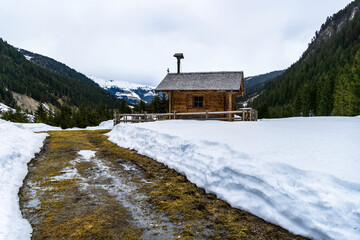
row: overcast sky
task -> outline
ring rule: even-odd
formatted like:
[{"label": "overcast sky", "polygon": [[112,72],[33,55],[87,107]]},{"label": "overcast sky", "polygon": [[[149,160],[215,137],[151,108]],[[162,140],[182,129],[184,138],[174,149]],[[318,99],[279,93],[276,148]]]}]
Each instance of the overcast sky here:
[{"label": "overcast sky", "polygon": [[123,80],[156,86],[166,74],[167,67],[172,72],[176,72],[176,60],[172,55],[177,52],[183,52],[185,58],[182,62],[182,72],[207,71],[244,71],[245,77],[287,68],[301,56],[316,31],[327,18],[345,7],[352,0],[179,0],[61,0],[57,1],[41,0],[0,0],[0,37],[12,45],[53,58],[87,75],[92,75],[106,79]]}]

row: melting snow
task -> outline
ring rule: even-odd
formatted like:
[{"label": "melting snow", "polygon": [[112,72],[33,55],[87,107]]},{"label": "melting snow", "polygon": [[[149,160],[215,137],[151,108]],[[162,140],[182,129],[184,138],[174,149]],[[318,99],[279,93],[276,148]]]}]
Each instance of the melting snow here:
[{"label": "melting snow", "polygon": [[6,239],[13,240],[30,239],[32,231],[32,229],[28,221],[22,218],[19,206],[18,192],[20,187],[22,186],[23,180],[27,173],[27,163],[33,158],[35,153],[39,151],[47,134],[36,134],[27,130],[21,129],[10,123],[2,120],[0,120],[0,202],[0,239]]},{"label": "melting snow", "polygon": [[80,156],[87,160],[89,160],[94,157],[95,157],[96,151],[88,150],[80,150],[78,153]]},{"label": "melting snow", "polygon": [[135,149],[140,153],[153,158],[186,175],[189,180],[238,208],[246,210],[268,221],[278,224],[294,233],[318,239],[360,239],[360,131],[360,118],[331,117],[321,118],[297,118],[266,120],[255,122],[186,121],[178,120],[132,124],[118,124],[108,135],[110,140],[125,148]]}]

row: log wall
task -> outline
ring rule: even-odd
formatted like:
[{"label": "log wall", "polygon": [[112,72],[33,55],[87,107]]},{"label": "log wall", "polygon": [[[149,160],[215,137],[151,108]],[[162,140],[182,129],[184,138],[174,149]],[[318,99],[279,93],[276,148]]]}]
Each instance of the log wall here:
[{"label": "log wall", "polygon": [[[173,91],[166,93],[170,95],[169,96],[169,108],[170,112],[174,111],[183,112],[196,112],[209,111],[213,112],[222,111],[231,111],[235,110],[235,97],[240,96],[239,92],[223,91]],[[194,107],[194,97],[203,97],[203,107]]]}]

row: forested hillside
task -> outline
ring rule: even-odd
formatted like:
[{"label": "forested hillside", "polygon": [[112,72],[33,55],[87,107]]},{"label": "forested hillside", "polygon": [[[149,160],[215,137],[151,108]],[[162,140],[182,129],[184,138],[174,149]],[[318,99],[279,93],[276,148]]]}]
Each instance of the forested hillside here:
[{"label": "forested hillside", "polygon": [[321,116],[335,115],[348,116],[360,115],[360,6],[360,0],[356,0],[350,4],[344,9],[327,19],[326,23],[322,25],[320,31],[316,33],[308,48],[298,62],[295,63],[280,76],[266,85],[266,90],[261,96],[254,100],[253,105],[259,112],[260,117],[275,117],[308,116],[316,115]]},{"label": "forested hillside", "polygon": [[78,72],[74,69],[71,68],[66,65],[51,58],[22,49],[18,49],[27,59],[36,64],[44,68],[52,71],[60,75],[66,76],[72,78],[82,80],[92,83],[94,82],[83,74]]},{"label": "forested hillside", "polygon": [[15,104],[10,91],[12,91],[29,96],[38,101],[50,103],[55,106],[60,107],[63,102],[71,106],[79,106],[84,105],[93,107],[102,102],[108,107],[115,108],[119,106],[119,102],[116,98],[105,91],[92,82],[81,80],[59,75],[54,72],[45,69],[27,60],[17,49],[0,39],[0,101],[10,106],[14,106]]},{"label": "forested hillside", "polygon": [[284,69],[279,71],[274,71],[264,74],[259,74],[261,75],[246,77],[244,80],[245,89],[246,95],[245,99],[249,99],[257,95],[263,91],[267,82],[272,80],[278,76],[284,73]]}]

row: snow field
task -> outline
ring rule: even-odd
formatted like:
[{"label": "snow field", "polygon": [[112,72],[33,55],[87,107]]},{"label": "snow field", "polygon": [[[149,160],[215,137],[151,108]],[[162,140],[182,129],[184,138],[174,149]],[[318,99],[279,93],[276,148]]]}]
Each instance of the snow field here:
[{"label": "snow field", "polygon": [[246,210],[266,220],[279,225],[294,233],[318,239],[360,239],[360,118],[323,117],[325,118],[295,118],[232,123],[213,121],[184,121],[180,120],[135,124],[118,124],[108,135],[110,140],[122,147],[133,149],[156,160],[165,164],[183,174],[192,182],[226,201],[234,207]]},{"label": "snow field", "polygon": [[32,229],[28,221],[22,218],[19,206],[18,192],[27,173],[27,163],[33,158],[35,153],[40,151],[40,149],[46,136],[45,132],[41,134],[36,134],[27,130],[21,129],[11,123],[1,120],[0,121],[0,196],[1,194],[0,203],[0,239],[14,239],[18,240],[31,238]]}]

